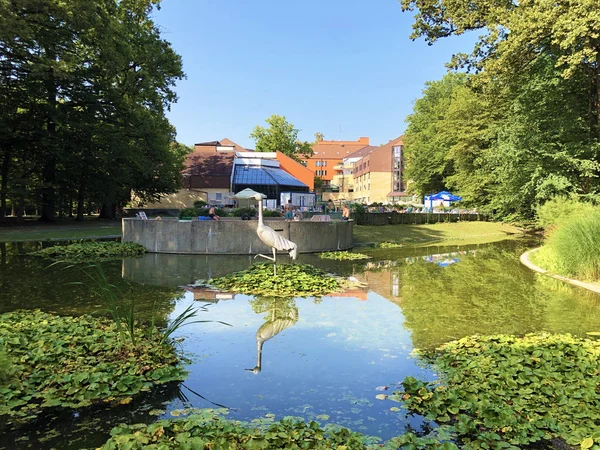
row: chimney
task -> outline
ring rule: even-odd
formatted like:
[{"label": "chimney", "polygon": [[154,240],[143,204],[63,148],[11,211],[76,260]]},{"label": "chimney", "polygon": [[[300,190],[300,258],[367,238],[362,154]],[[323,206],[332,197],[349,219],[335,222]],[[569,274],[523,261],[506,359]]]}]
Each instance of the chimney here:
[{"label": "chimney", "polygon": [[366,145],[369,145],[370,138],[368,137],[360,137],[358,141],[358,143]]}]

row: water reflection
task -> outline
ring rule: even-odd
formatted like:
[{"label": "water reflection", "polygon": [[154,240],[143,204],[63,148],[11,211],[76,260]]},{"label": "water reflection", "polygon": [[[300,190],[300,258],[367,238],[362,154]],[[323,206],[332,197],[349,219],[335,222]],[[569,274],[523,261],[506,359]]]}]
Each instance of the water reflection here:
[{"label": "water reflection", "polygon": [[283,331],[292,326],[298,321],[298,310],[293,299],[258,297],[250,301],[253,310],[258,314],[267,313],[265,317],[265,323],[260,327],[256,333],[257,359],[256,366],[252,369],[245,369],[256,374],[260,373],[262,369],[262,352],[264,343]]},{"label": "water reflection", "polygon": [[[488,245],[367,250],[374,258],[369,261],[324,261],[313,255],[300,255],[299,261],[345,276],[351,275],[368,284],[369,288],[321,298],[278,299],[227,294],[189,286],[183,295],[180,286],[247,268],[253,260],[246,256],[153,255],[102,265],[110,282],[123,288],[141,309],[151,310],[152,301],[160,301],[165,315],[174,317],[196,301],[213,303],[200,319],[213,322],[191,324],[178,331],[185,354],[193,356],[185,389],[195,395],[176,395],[165,401],[167,409],[228,405],[232,419],[250,420],[270,412],[280,417],[292,415],[311,420],[329,420],[366,433],[388,438],[408,429],[426,426],[421,419],[390,410],[389,402],[375,400],[379,386],[393,386],[408,375],[431,379],[435,375],[410,355],[413,348],[431,348],[465,335],[507,333],[519,335],[534,331],[567,332],[583,336],[590,331],[600,331],[600,301],[597,295],[533,273],[521,265],[517,257],[533,244],[519,240]],[[23,307],[36,307],[64,314],[77,314],[98,310],[98,301],[89,287],[69,284],[79,278],[74,269],[47,268],[48,262],[20,256],[17,246],[0,247],[0,308],[5,311]],[[136,401],[134,407],[142,416],[150,407],[148,401]],[[123,421],[152,421],[156,417],[125,417]],[[438,265],[451,258],[461,262]],[[106,434],[111,424],[107,424],[100,432]],[[59,427],[69,429],[68,421]],[[228,328],[216,321],[232,324]]]},{"label": "water reflection", "polygon": [[[409,259],[388,260],[381,264],[372,264],[371,269],[356,275],[360,280],[368,282],[372,289],[400,306],[405,319],[405,327],[411,332],[412,342],[416,348],[432,348],[450,340],[474,334],[496,334],[503,333],[519,335],[537,331],[567,332],[582,336],[588,332],[600,329],[600,296],[532,272],[520,264],[518,257],[524,250],[524,244],[513,241],[509,243],[480,246],[476,249],[464,249],[458,254],[435,253],[438,257],[425,256]],[[459,263],[438,265],[449,258],[459,259]],[[427,263],[431,260],[437,264]]]}]

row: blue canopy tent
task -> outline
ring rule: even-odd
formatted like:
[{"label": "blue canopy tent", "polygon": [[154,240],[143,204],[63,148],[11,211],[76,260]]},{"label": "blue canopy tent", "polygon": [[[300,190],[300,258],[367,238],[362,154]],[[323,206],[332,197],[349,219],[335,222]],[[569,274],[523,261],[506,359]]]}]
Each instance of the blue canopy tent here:
[{"label": "blue canopy tent", "polygon": [[426,208],[433,209],[434,206],[439,206],[440,202],[444,206],[449,207],[451,203],[462,200],[462,197],[456,196],[447,191],[442,191],[431,195],[425,196],[425,200],[424,203]]}]

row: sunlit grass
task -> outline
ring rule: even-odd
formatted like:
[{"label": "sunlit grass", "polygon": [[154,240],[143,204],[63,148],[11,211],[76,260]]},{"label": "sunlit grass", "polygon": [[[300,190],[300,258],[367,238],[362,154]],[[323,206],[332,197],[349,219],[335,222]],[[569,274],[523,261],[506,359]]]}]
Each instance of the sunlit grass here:
[{"label": "sunlit grass", "polygon": [[122,232],[120,221],[114,222],[91,221],[80,223],[72,222],[47,225],[43,224],[29,224],[16,226],[4,226],[0,227],[0,242],[38,241],[57,240],[73,240],[97,237],[114,236],[120,236]]},{"label": "sunlit grass", "polygon": [[579,215],[565,221],[549,235],[543,247],[539,250],[532,253],[531,258],[535,264],[551,272],[586,281],[596,282],[600,280],[600,208],[585,215]]},{"label": "sunlit grass", "polygon": [[363,244],[370,243],[375,244],[384,242],[409,245],[413,246],[428,245],[432,243],[443,244],[457,242],[464,244],[473,244],[499,241],[522,234],[522,230],[514,226],[497,222],[460,222],[456,223],[446,223],[415,225],[400,224],[396,225],[372,226],[354,226],[354,243]]}]

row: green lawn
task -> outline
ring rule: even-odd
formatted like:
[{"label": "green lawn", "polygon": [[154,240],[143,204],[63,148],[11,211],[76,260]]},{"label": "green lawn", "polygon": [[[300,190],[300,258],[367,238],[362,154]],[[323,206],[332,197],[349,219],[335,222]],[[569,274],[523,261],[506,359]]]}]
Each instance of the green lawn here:
[{"label": "green lawn", "polygon": [[65,221],[49,224],[35,222],[27,223],[20,225],[4,225],[0,226],[0,242],[63,240],[92,238],[121,235],[121,221],[102,221],[97,219],[93,219],[82,222]]},{"label": "green lawn", "polygon": [[432,243],[441,244],[460,242],[462,244],[474,244],[498,241],[522,234],[522,230],[514,226],[497,222],[461,222],[457,223],[446,223],[415,225],[409,225],[359,226],[354,226],[354,241],[359,245],[366,245],[376,243],[389,242],[401,244],[420,245],[424,246]]}]

